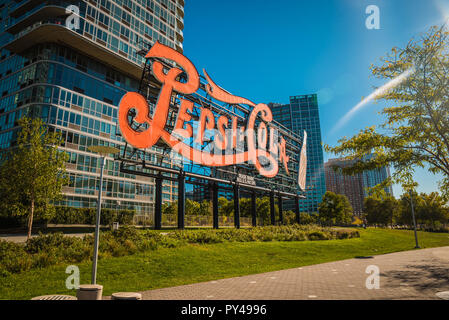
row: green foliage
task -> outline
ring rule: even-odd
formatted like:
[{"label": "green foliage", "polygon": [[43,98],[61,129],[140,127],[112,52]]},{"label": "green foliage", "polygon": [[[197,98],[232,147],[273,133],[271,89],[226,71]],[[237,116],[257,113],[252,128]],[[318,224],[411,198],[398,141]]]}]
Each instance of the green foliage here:
[{"label": "green foliage", "polygon": [[[366,198],[364,202],[364,211],[368,224],[385,226],[389,224],[393,226],[394,224],[402,226],[413,227],[410,193],[406,193],[401,196],[400,200],[397,200],[393,197],[385,195],[381,196],[376,195],[372,195]],[[435,231],[447,231],[446,225],[449,221],[449,209],[446,204],[445,200],[442,196],[435,192],[429,194],[412,192],[412,199],[415,212],[415,217],[418,227],[428,230]]]},{"label": "green foliage", "polygon": [[[212,214],[212,206],[210,201],[204,200],[200,203],[186,198],[185,209],[186,215],[195,215],[203,216]],[[269,197],[263,197],[259,198],[256,198],[256,211],[258,216],[264,225],[270,224],[270,202]],[[234,215],[234,200],[228,200],[223,197],[218,198],[219,215],[222,216],[229,217]],[[240,217],[251,217],[251,198],[240,198]],[[163,204],[162,211],[163,214],[177,215],[177,201]],[[294,223],[295,221],[294,217],[291,212],[284,212],[284,217],[287,217],[284,223]],[[275,204],[275,215],[278,216],[279,209],[277,204]]]},{"label": "green foliage", "polygon": [[[418,227],[433,231],[446,231],[447,229],[445,225],[449,223],[449,209],[446,204],[445,200],[442,196],[435,192],[428,194],[423,193],[419,194],[412,192],[412,199],[415,211],[415,217]],[[410,194],[406,193],[401,196],[398,205],[397,223],[405,225],[412,226],[412,216]]]},{"label": "green foliage", "polygon": [[[154,251],[146,251],[124,257],[101,259],[98,271],[98,280],[104,287],[103,295],[107,296],[120,291],[137,292],[241,276],[295,268],[353,258],[357,256],[371,256],[414,249],[414,231],[377,228],[359,229],[360,238],[347,240],[272,242],[227,242],[207,245],[186,245],[171,249],[162,248]],[[26,299],[50,293],[76,295],[75,290],[65,288],[64,284],[67,277],[65,271],[67,263],[17,274],[0,273],[0,298],[13,300]],[[418,231],[421,247],[426,248],[449,246],[448,234],[431,233]],[[76,265],[80,267],[81,283],[88,283],[92,266],[90,260]]]},{"label": "green foliage", "polygon": [[58,150],[62,140],[60,133],[49,132],[41,119],[22,118],[19,122],[21,129],[18,134],[17,147],[12,148],[3,160],[0,170],[0,189],[2,212],[8,212],[12,215],[23,215],[27,217],[28,223],[28,236],[30,236],[34,215],[46,219],[54,213],[53,201],[61,198],[61,187],[69,182],[65,172],[65,163],[67,159],[67,153]]},{"label": "green foliage", "polygon": [[[190,243],[197,244],[207,244],[229,242],[276,241],[294,241],[343,239],[359,237],[358,231],[351,229],[334,229],[324,228],[313,225],[290,225],[288,226],[272,226],[247,229],[225,229],[179,230],[163,234],[154,230],[139,230],[133,227],[122,226],[118,230],[100,232],[99,257],[102,259],[106,257],[118,257],[156,249],[161,247],[168,248],[173,248]],[[0,240],[0,277],[13,273],[17,273],[34,268],[41,268],[60,263],[77,263],[91,259],[94,240],[93,235],[89,235],[82,238],[65,236],[61,233],[54,233],[45,235],[41,234],[28,240],[25,246]]]},{"label": "green foliage", "polygon": [[304,212],[301,212],[300,215],[300,223],[303,224],[314,224],[318,223],[319,219],[318,214],[314,213],[313,214],[309,214]]},{"label": "green foliage", "polygon": [[177,201],[174,201],[170,203],[164,203],[162,206],[162,214],[164,214],[177,215],[178,211]]},{"label": "green foliage", "polygon": [[0,239],[0,276],[2,275],[6,276],[10,273],[17,273],[31,269],[33,263],[30,255],[27,254],[22,245],[11,242],[8,242]]},{"label": "green foliage", "polygon": [[418,202],[416,210],[418,222],[423,223],[429,225],[431,229],[440,229],[442,223],[447,223],[449,218],[449,211],[446,206],[446,202],[437,192],[433,192],[429,194],[421,193],[420,198],[421,201]]},{"label": "green foliage", "polygon": [[[375,127],[367,128],[351,138],[343,137],[335,147],[325,146],[326,151],[352,159],[357,160],[354,166],[342,169],[346,173],[355,173],[391,165],[394,167],[392,178],[385,181],[380,187],[393,183],[400,183],[408,190],[416,185],[413,181],[414,168],[427,166],[430,173],[439,173],[443,175],[440,186],[444,196],[449,196],[449,122],[449,53],[449,32],[444,28],[432,27],[429,32],[416,40],[412,40],[402,49],[394,48],[381,61],[380,65],[371,67],[373,75],[385,82],[403,77],[403,81],[396,81],[396,85],[380,94],[377,98],[382,99],[393,106],[384,108],[381,114],[385,120],[378,131]],[[370,160],[362,161],[363,157],[373,152],[375,156]]]},{"label": "green foliage", "polygon": [[353,210],[346,196],[333,193],[334,192],[327,191],[324,195],[321,203],[318,208],[320,221],[330,225],[343,224],[347,225],[351,223]]},{"label": "green foliage", "polygon": [[288,210],[284,212],[283,213],[284,224],[287,225],[295,224],[296,222],[296,216],[295,212],[291,211],[292,210]]},{"label": "green foliage", "polygon": [[[63,207],[55,207],[55,215],[47,222],[55,224],[88,224],[90,225],[95,224],[96,214],[96,208],[85,208]],[[114,222],[119,222],[120,225],[127,225],[132,224],[135,211],[131,210],[118,210],[108,209],[102,208],[101,213],[101,225],[110,225]]]},{"label": "green foliage", "polygon": [[200,205],[198,202],[188,199],[186,199],[185,204],[185,211],[186,215],[198,215],[200,212]]},{"label": "green foliage", "polygon": [[364,210],[366,217],[368,223],[370,224],[387,226],[388,224],[392,225],[397,220],[398,210],[398,202],[395,198],[384,193],[382,196],[374,195],[369,196],[364,199]]}]

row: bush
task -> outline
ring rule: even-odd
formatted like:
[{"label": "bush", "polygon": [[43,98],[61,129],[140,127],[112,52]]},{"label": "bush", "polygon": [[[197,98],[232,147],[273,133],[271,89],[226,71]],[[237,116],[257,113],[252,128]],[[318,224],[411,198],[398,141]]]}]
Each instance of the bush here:
[{"label": "bush", "polygon": [[[173,248],[189,243],[202,244],[209,244],[227,242],[274,241],[294,241],[340,239],[345,239],[360,236],[356,230],[348,229],[333,229],[320,227],[316,225],[300,225],[293,225],[256,227],[249,229],[226,229],[178,230],[171,232],[163,233],[153,230],[140,230],[131,226],[121,226],[118,230],[102,232],[100,233],[99,258],[123,256],[149,250],[155,250],[160,247]],[[32,268],[41,268],[60,263],[77,263],[91,259],[92,255],[94,239],[93,235],[87,235],[83,238],[65,236],[61,233],[42,234],[29,240],[23,245],[0,240],[0,276],[26,271]]]},{"label": "bush", "polygon": [[310,224],[314,224],[318,223],[318,218],[317,214],[310,214],[303,212],[301,212],[300,215],[300,224],[305,225]]},{"label": "bush", "polygon": [[68,237],[59,232],[45,235],[41,234],[37,237],[34,237],[26,241],[25,250],[27,253],[32,255],[35,254],[33,265],[36,267],[43,267],[54,264],[60,261],[71,262],[80,262],[85,260],[92,256],[92,247],[89,242],[77,237]]},{"label": "bush", "polygon": [[198,243],[202,244],[211,243],[216,243],[223,242],[223,238],[219,236],[215,230],[214,229],[211,233],[210,230],[187,230],[189,231],[184,230],[182,231],[175,231],[171,236],[175,237],[175,239],[181,240],[185,240],[190,243]]},{"label": "bush", "polygon": [[208,230],[200,230],[176,231],[169,234],[168,237],[173,237],[179,240],[184,240],[190,243],[218,243],[226,241],[242,242],[259,241],[293,241],[316,240],[345,239],[355,237],[359,237],[358,231],[349,229],[336,229],[324,228],[314,225],[300,225],[296,224],[285,226],[273,226],[257,227],[249,229],[230,229]]},{"label": "bush", "polygon": [[330,239],[330,238],[329,234],[325,233],[321,231],[313,231],[315,232],[310,232],[308,235],[308,239],[311,240],[326,240]]},{"label": "bush", "polygon": [[[49,223],[58,224],[87,224],[91,225],[96,223],[96,208],[85,208],[63,207],[55,207],[55,214],[49,221]],[[135,211],[131,210],[122,210],[118,211],[116,210],[103,208],[101,211],[101,225],[110,225],[114,222],[118,222],[122,225],[128,225],[132,223]]]},{"label": "bush", "polygon": [[0,240],[0,274],[5,275],[9,273],[16,273],[28,270],[32,267],[32,259],[27,253],[22,245],[11,242]]}]

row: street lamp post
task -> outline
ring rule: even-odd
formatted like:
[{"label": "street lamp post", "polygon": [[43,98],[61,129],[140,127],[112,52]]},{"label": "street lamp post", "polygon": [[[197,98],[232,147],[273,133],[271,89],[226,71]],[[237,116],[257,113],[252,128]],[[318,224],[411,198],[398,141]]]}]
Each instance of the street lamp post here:
[{"label": "street lamp post", "polygon": [[415,244],[415,248],[420,248],[419,244],[418,243],[417,230],[416,226],[416,222],[414,208],[412,196],[412,191],[411,189],[409,190],[410,200],[412,216],[412,219],[414,227]]},{"label": "street lamp post", "polygon": [[100,229],[101,209],[101,203],[103,180],[103,174],[105,162],[105,156],[108,154],[114,154],[119,152],[118,148],[103,146],[90,146],[88,149],[93,152],[101,154],[100,162],[101,160],[100,166],[101,170],[100,172],[99,191],[97,203],[96,222],[95,228],[94,247],[93,259],[92,270],[91,283],[96,285],[97,265],[98,258],[99,238]]}]

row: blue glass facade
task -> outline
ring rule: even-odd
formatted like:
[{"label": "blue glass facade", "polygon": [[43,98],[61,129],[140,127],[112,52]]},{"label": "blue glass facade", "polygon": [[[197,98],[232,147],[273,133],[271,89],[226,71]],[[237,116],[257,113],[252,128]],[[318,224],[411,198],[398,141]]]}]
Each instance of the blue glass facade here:
[{"label": "blue glass facade", "polygon": [[[63,132],[64,145],[60,148],[69,154],[70,159],[66,166],[72,183],[64,188],[65,199],[58,205],[81,207],[95,207],[98,193],[99,155],[89,152],[87,148],[92,145],[114,146],[122,150],[125,144],[118,132],[117,123],[117,107],[122,96],[128,91],[137,91],[144,58],[136,53],[142,48],[144,41],[151,45],[157,40],[182,52],[183,0],[121,0],[81,1],[12,1],[0,0],[0,38],[2,45],[0,57],[0,149],[7,149],[14,145],[18,129],[17,120],[24,116],[40,117],[49,125],[49,129]],[[104,188],[104,207],[116,209],[132,209],[145,216],[153,211],[154,179],[120,173],[118,162],[111,157],[107,157]],[[69,4],[79,7],[79,29],[66,28],[66,21],[69,16],[64,10]],[[163,187],[163,200],[170,201],[177,196],[177,186],[167,181]],[[146,161],[154,162],[157,148],[147,154]]]},{"label": "blue glass facade", "polygon": [[[362,174],[363,178],[364,190],[364,197],[367,197],[369,188],[375,187],[383,182],[388,178],[390,178],[390,172],[389,167],[382,167],[382,168],[365,171]],[[393,190],[391,185],[383,189],[387,194],[393,196]],[[372,159],[376,155],[370,154],[366,156],[365,155],[364,160]]]},{"label": "blue glass facade", "polygon": [[273,103],[269,104],[273,112],[274,119],[302,137],[304,130],[307,132],[307,171],[306,184],[307,188],[306,193],[307,198],[299,201],[301,212],[317,212],[319,204],[326,190],[323,156],[323,152],[317,95],[311,94],[309,95],[290,96],[290,103],[285,105],[277,104]]}]

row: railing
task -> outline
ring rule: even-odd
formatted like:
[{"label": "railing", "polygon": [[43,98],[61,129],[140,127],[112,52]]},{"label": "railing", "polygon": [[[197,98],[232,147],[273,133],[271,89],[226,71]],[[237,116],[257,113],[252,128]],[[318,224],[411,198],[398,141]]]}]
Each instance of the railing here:
[{"label": "railing", "polygon": [[65,8],[69,6],[70,2],[62,0],[49,0],[43,2],[24,14],[17,18],[11,18],[7,28],[9,28],[18,23],[22,21],[26,18],[32,15],[43,8],[47,6],[57,6]]},{"label": "railing", "polygon": [[54,18],[52,19],[48,19],[41,21],[40,21],[29,26],[13,36],[11,42],[16,40],[20,38],[24,35],[37,28],[40,26],[45,25],[60,25],[65,26],[65,19],[59,18]]}]

